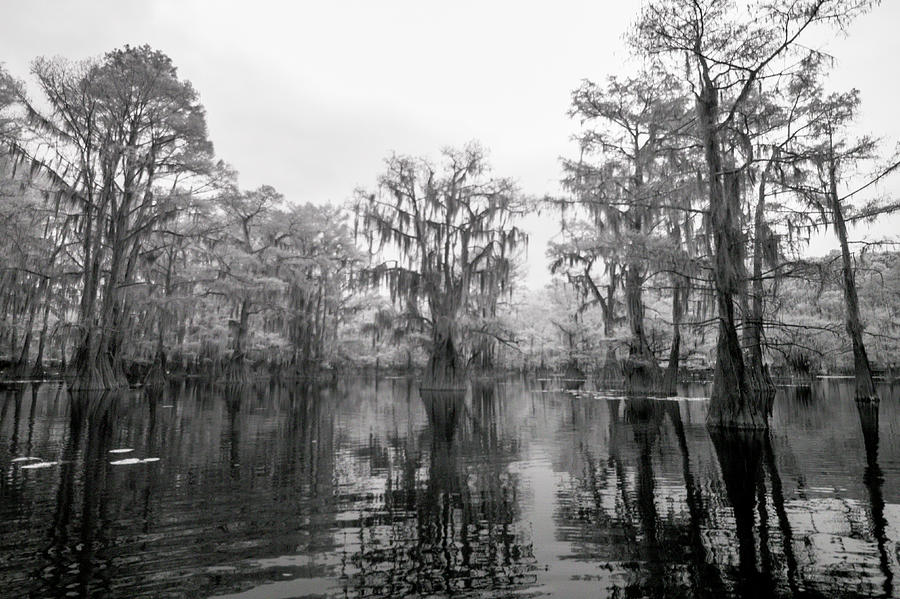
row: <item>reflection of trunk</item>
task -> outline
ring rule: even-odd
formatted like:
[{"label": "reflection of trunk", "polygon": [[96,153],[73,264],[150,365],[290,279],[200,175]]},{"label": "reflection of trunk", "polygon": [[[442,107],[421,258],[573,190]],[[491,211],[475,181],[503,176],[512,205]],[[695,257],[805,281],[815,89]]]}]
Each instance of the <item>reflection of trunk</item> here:
[{"label": "reflection of trunk", "polygon": [[[45,585],[45,593],[33,593],[42,596],[51,596],[56,589],[69,589],[79,596],[90,596],[98,571],[105,572],[110,565],[102,548],[108,544],[103,537],[104,528],[99,520],[105,515],[105,501],[110,497],[107,479],[110,442],[112,438],[114,416],[110,411],[116,399],[107,394],[78,392],[70,396],[68,441],[62,453],[56,499],[56,508],[49,532],[48,547],[43,553],[51,563],[43,570],[51,573],[50,577],[40,578]],[[80,498],[80,511],[75,505]],[[80,462],[84,470],[78,472]]]},{"label": "reflection of trunk", "polygon": [[710,596],[719,597],[724,595],[724,589],[720,574],[716,568],[707,561],[707,552],[704,544],[702,527],[705,521],[705,514],[701,492],[695,482],[691,469],[689,450],[687,442],[679,402],[667,402],[666,409],[674,428],[682,460],[682,473],[684,481],[689,517],[689,533],[692,556],[696,570],[696,579],[693,585],[695,589],[706,589],[710,591]]},{"label": "reflection of trunk", "polygon": [[764,456],[772,487],[772,501],[778,520],[787,570],[788,583],[793,595],[799,594],[798,576],[799,572],[797,560],[793,547],[793,535],[788,515],[785,506],[783,488],[775,457],[770,435],[765,435],[764,440]]},{"label": "reflection of trunk", "polygon": [[55,510],[48,534],[47,546],[44,554],[51,561],[49,565],[51,574],[44,582],[48,590],[65,588],[66,583],[63,579],[69,567],[68,544],[76,492],[75,487],[77,458],[81,448],[81,442],[87,418],[87,402],[79,401],[75,396],[70,400],[68,438],[62,453],[62,460],[59,466],[59,476],[56,493]]},{"label": "reflection of trunk", "polygon": [[893,574],[891,568],[891,558],[889,554],[890,541],[886,533],[887,521],[884,513],[885,505],[883,490],[884,477],[878,462],[879,430],[879,408],[877,403],[865,402],[859,402],[857,405],[864,441],[867,465],[863,476],[863,481],[868,490],[871,511],[872,531],[878,548],[881,570],[885,577],[884,584],[884,597],[893,596]]},{"label": "reflection of trunk", "polygon": [[434,436],[446,441],[451,441],[456,433],[459,417],[464,408],[465,390],[445,390],[421,389],[420,394],[428,415],[429,422],[433,430]]},{"label": "reflection of trunk", "polygon": [[[719,100],[715,84],[704,69],[703,76],[703,87],[696,101],[698,120],[708,170],[710,228],[713,233],[714,249],[713,269],[719,322],[715,367],[708,416],[709,424],[742,427],[767,427],[767,421],[764,402],[748,393],[742,352],[736,328],[734,299],[740,294],[740,287],[744,278],[743,240],[740,225],[741,210],[737,178],[733,174],[726,176],[719,139]],[[701,67],[706,68],[705,60],[701,60]]]},{"label": "reflection of trunk", "polygon": [[829,165],[829,196],[834,222],[834,227],[840,243],[842,259],[842,285],[844,294],[846,315],[846,329],[850,338],[853,352],[857,400],[866,401],[877,401],[877,395],[863,339],[863,327],[861,321],[852,257],[849,249],[846,225],[843,217],[841,204],[837,195],[836,166],[832,158]]},{"label": "reflection of trunk", "polygon": [[626,420],[631,422],[635,440],[639,448],[636,497],[642,527],[643,551],[642,559],[650,570],[650,576],[656,581],[661,581],[665,574],[662,568],[661,549],[659,539],[659,518],[655,501],[655,480],[653,464],[653,447],[659,435],[662,415],[662,403],[648,398],[631,398],[626,401]]},{"label": "reflection of trunk", "polygon": [[478,439],[484,450],[495,450],[499,445],[499,435],[496,411],[497,411],[496,390],[495,384],[491,381],[472,385],[472,395],[473,423],[478,434]]},{"label": "reflection of trunk", "polygon": [[709,432],[717,455],[728,498],[734,512],[735,526],[739,549],[739,587],[741,596],[752,596],[758,577],[754,531],[756,492],[762,472],[762,465],[764,432],[755,431],[729,431],[718,429]]},{"label": "reflection of trunk", "polygon": [[103,571],[110,565],[103,552],[97,552],[98,548],[108,546],[104,540],[105,528],[100,520],[105,514],[105,502],[110,496],[107,479],[109,472],[107,465],[115,418],[111,409],[116,400],[107,393],[99,394],[93,393],[82,399],[89,404],[89,425],[84,455],[83,493],[79,540],[74,549],[81,567],[78,575],[80,586],[80,596],[89,596],[91,588],[91,582],[97,570]]},{"label": "reflection of trunk", "polygon": [[241,448],[241,423],[240,416],[242,405],[248,402],[254,388],[247,384],[235,384],[226,386],[226,408],[229,424],[229,460],[230,476],[232,480],[240,480]]}]

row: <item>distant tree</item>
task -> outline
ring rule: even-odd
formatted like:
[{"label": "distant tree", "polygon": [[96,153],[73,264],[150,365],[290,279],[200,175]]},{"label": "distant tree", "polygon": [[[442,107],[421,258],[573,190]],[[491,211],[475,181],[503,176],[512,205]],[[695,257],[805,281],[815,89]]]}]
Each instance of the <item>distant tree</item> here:
[{"label": "distant tree", "polygon": [[5,69],[0,63],[0,144],[4,144],[2,148],[2,153],[6,153],[7,149],[5,145],[6,142],[14,141],[19,128],[20,122],[15,112],[15,108],[18,100],[22,92],[21,86]]},{"label": "distant tree", "polygon": [[289,363],[301,371],[320,366],[327,358],[327,348],[335,346],[341,325],[348,312],[352,294],[356,292],[355,279],[363,256],[353,243],[352,234],[341,211],[326,206],[320,207],[308,204],[291,207],[284,220],[288,236],[283,242],[277,275],[287,283],[284,309],[270,319],[269,326],[274,330],[286,331],[290,347]]},{"label": "distant tree", "polygon": [[618,319],[620,300],[617,293],[621,285],[622,261],[621,249],[614,237],[599,229],[594,223],[582,218],[563,219],[563,233],[561,241],[549,243],[547,253],[550,263],[550,273],[564,275],[567,282],[580,291],[585,300],[580,308],[581,312],[595,306],[599,308],[603,316],[603,336],[612,339],[614,327]]},{"label": "distant tree", "polygon": [[143,283],[144,295],[135,306],[135,311],[145,315],[144,327],[136,326],[134,331],[138,345],[142,338],[153,341],[152,366],[147,379],[148,384],[161,384],[167,377],[170,355],[175,352],[182,360],[187,324],[191,314],[197,312],[197,298],[195,294],[201,273],[204,254],[202,247],[203,242],[222,228],[212,217],[212,203],[189,193],[171,193],[168,198],[177,216],[154,227],[153,235],[146,242],[140,276]]},{"label": "distant tree", "polygon": [[[857,400],[878,400],[871,367],[866,349],[857,288],[855,259],[851,250],[847,227],[847,217],[872,218],[898,209],[897,204],[872,202],[863,206],[853,205],[858,195],[898,168],[900,164],[896,156],[885,166],[875,166],[874,171],[863,176],[863,182],[854,170],[864,165],[875,165],[879,157],[877,140],[867,136],[854,138],[848,130],[858,111],[860,102],[859,91],[826,94],[814,80],[807,92],[807,101],[803,107],[805,119],[804,135],[798,137],[788,149],[791,164],[797,169],[792,187],[825,224],[832,226],[839,243],[841,262],[841,286],[844,298],[846,331],[850,339],[853,355]],[[847,189],[850,181],[856,182],[855,189]]]},{"label": "distant tree", "polygon": [[504,292],[510,279],[512,253],[527,237],[512,221],[524,208],[523,201],[512,180],[490,177],[483,150],[474,144],[460,150],[444,150],[442,169],[425,160],[395,155],[387,160],[387,171],[381,176],[376,193],[358,191],[356,202],[358,234],[366,239],[371,251],[378,251],[382,259],[365,272],[371,285],[387,285],[393,300],[401,305],[409,316],[423,323],[431,331],[431,344],[424,385],[435,388],[460,386],[466,370],[460,355],[460,319],[471,310],[474,293],[493,295]]},{"label": "distant tree", "polygon": [[289,231],[284,227],[283,196],[270,186],[262,186],[256,190],[245,192],[232,191],[218,198],[217,203],[224,225],[215,239],[210,244],[208,261],[210,269],[204,293],[219,297],[229,317],[228,326],[230,338],[230,357],[224,373],[227,380],[237,383],[248,381],[251,375],[247,357],[251,316],[281,308],[280,300],[288,285],[276,275],[281,247],[289,237]]},{"label": "distant tree", "polygon": [[[565,183],[579,205],[586,210],[604,241],[607,256],[617,255],[623,270],[624,300],[629,328],[628,355],[624,363],[627,390],[631,392],[659,391],[662,381],[658,360],[650,346],[645,326],[644,286],[660,263],[662,242],[666,241],[667,219],[671,215],[680,220],[683,190],[679,190],[679,173],[673,173],[666,156],[681,145],[676,141],[687,120],[683,98],[679,93],[678,82],[660,73],[650,72],[622,80],[612,77],[603,85],[586,82],[573,93],[572,115],[579,118],[585,129],[581,136],[581,156],[579,160],[565,162]],[[575,254],[569,253],[570,260],[587,264],[591,253],[588,247]]]}]

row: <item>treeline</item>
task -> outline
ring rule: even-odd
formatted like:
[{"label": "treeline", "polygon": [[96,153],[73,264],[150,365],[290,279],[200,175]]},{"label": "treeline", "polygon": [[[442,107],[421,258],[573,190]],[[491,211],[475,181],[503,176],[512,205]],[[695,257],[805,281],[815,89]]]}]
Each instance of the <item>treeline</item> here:
[{"label": "treeline", "polygon": [[[518,345],[502,352],[499,361],[502,367],[550,372],[568,372],[619,386],[624,384],[623,363],[628,354],[630,333],[620,288],[616,292],[611,322],[606,322],[605,313],[576,287],[559,278],[542,290],[525,290],[515,296],[501,318],[517,334]],[[794,273],[781,278],[776,288],[769,290],[763,345],[772,376],[776,381],[804,383],[817,374],[854,375],[853,353],[847,337],[839,252],[827,256],[796,263]],[[883,376],[900,376],[900,254],[894,251],[869,251],[855,254],[857,286],[866,347],[872,351],[872,371]],[[681,325],[678,357],[680,380],[686,376],[707,377],[715,362],[716,324],[711,305],[699,294]],[[674,340],[671,291],[665,284],[658,287],[651,283],[644,286],[645,333],[649,347],[666,371]]]},{"label": "treeline", "polygon": [[4,260],[0,273],[1,347],[15,376],[41,376],[50,365],[70,378],[74,389],[117,388],[135,380],[164,378],[169,372],[200,373],[230,380],[246,380],[251,365],[298,371],[327,360],[347,305],[352,270],[360,258],[344,216],[338,209],[288,203],[272,187],[240,191],[234,173],[214,158],[203,109],[191,84],[180,79],[169,57],[150,47],[126,47],[89,62],[37,59],[32,70],[42,96],[32,102],[21,84],[4,75],[2,88],[4,153],[0,165],[0,253]]}]

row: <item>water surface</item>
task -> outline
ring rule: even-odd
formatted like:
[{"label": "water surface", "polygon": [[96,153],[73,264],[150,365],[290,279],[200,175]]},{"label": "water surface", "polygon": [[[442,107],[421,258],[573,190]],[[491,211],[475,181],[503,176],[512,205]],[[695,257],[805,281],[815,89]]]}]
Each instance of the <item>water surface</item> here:
[{"label": "water surface", "polygon": [[329,387],[265,385],[238,389],[182,384],[164,392],[71,396],[56,384],[26,385],[0,391],[0,597],[216,597],[268,599],[302,597],[892,597],[900,594],[896,580],[900,534],[900,387],[883,386],[881,407],[857,409],[847,381],[820,380],[810,389],[780,389],[769,434],[719,435],[706,430],[703,385],[686,386],[677,400],[624,399],[605,392],[567,392],[563,381],[512,380],[474,386],[463,398],[422,398],[408,379],[348,380]]}]

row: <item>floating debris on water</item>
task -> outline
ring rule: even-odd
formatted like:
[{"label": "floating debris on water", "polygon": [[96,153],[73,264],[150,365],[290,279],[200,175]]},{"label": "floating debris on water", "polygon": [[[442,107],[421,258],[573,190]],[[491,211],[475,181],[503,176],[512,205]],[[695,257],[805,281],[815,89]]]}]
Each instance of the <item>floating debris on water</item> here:
[{"label": "floating debris on water", "polygon": [[111,465],[130,465],[142,463],[155,462],[160,460],[160,457],[153,457],[144,459],[134,458],[129,458],[110,462]]},{"label": "floating debris on water", "polygon": [[55,461],[51,461],[45,462],[41,462],[29,464],[22,466],[22,469],[39,469],[51,467],[56,465],[60,462]]}]

